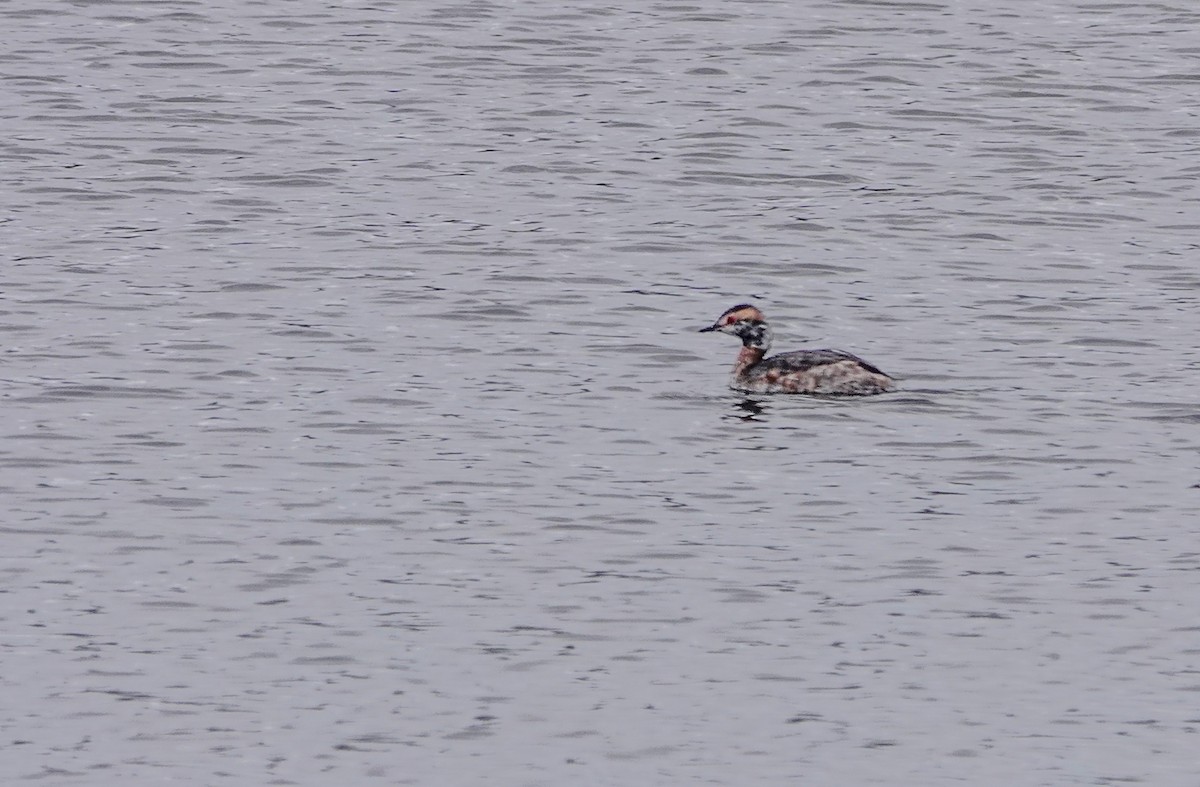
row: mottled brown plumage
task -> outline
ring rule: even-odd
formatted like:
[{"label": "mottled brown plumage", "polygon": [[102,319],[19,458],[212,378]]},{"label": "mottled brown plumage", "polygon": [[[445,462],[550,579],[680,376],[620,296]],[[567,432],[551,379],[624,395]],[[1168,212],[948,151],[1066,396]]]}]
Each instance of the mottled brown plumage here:
[{"label": "mottled brown plumage", "polygon": [[724,312],[714,324],[700,332],[718,331],[739,337],[744,342],[732,372],[729,385],[732,389],[753,393],[790,393],[848,395],[872,395],[892,390],[895,381],[888,375],[852,353],[831,349],[802,350],[765,357],[773,336],[763,313],[752,305],[741,304]]}]

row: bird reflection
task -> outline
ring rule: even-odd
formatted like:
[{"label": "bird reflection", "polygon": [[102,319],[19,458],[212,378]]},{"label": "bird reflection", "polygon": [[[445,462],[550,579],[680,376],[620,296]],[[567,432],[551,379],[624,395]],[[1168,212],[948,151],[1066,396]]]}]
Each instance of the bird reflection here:
[{"label": "bird reflection", "polygon": [[766,414],[769,408],[760,401],[752,398],[744,398],[733,405],[734,412],[728,417],[736,418],[743,421],[763,421]]}]

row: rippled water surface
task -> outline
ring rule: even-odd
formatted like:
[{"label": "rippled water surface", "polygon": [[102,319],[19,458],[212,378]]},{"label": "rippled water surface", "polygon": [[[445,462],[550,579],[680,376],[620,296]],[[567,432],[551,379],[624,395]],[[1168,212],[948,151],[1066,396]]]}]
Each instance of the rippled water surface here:
[{"label": "rippled water surface", "polygon": [[[722,2],[594,4],[545,2],[10,2],[0,5],[3,136],[3,517],[0,770],[8,783],[353,784],[1195,785],[1200,699],[1200,409],[1198,405],[1200,10],[1183,2]],[[736,343],[694,331],[743,300],[770,316],[780,349],[834,345],[860,354],[902,380],[900,392],[870,399],[743,398],[724,387]]]}]

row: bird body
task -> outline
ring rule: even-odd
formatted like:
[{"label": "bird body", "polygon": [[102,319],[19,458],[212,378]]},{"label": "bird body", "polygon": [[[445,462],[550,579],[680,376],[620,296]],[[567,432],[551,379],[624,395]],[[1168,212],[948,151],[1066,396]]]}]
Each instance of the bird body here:
[{"label": "bird body", "polygon": [[751,393],[789,393],[847,395],[872,395],[892,390],[895,380],[876,367],[853,354],[835,349],[800,350],[766,357],[772,341],[772,332],[762,312],[752,305],[742,304],[728,310],[711,326],[700,332],[718,331],[739,337],[744,342],[730,376],[730,388]]}]

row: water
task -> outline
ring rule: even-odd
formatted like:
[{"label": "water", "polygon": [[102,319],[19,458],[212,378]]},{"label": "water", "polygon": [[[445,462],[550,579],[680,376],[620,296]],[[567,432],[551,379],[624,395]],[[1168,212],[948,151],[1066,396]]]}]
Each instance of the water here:
[{"label": "water", "polygon": [[[15,3],[4,5],[4,428],[2,772],[12,783],[357,784],[1195,784],[1200,679],[1197,356],[1197,11],[1182,3],[709,2],[594,5],[548,3]],[[694,331],[745,299],[768,312],[781,350],[838,345],[901,378],[901,393],[858,401],[743,397],[724,389],[735,343]]]}]

